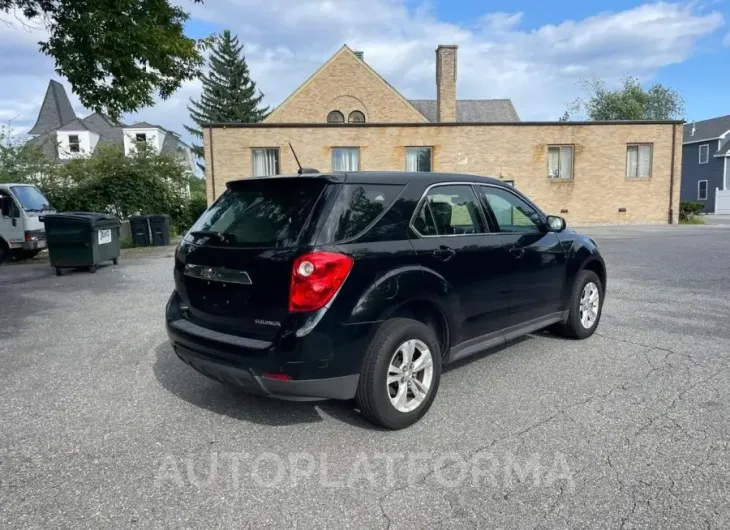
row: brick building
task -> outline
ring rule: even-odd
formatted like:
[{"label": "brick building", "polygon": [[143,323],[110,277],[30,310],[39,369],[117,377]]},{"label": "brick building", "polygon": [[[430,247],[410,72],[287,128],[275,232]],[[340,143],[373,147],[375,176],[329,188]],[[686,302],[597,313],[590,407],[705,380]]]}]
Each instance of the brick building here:
[{"label": "brick building", "polygon": [[302,164],[323,171],[390,170],[423,171],[482,174],[508,180],[537,202],[548,213],[563,215],[573,225],[633,223],[646,224],[676,222],[679,202],[682,128],[678,122],[521,122],[510,100],[458,100],[456,96],[457,47],[440,45],[436,51],[436,100],[407,100],[371,68],[360,54],[344,46],[260,124],[209,124],[205,129],[206,182],[209,202],[224,191],[226,182],[246,177],[296,173],[297,165],[288,145],[291,141]]}]

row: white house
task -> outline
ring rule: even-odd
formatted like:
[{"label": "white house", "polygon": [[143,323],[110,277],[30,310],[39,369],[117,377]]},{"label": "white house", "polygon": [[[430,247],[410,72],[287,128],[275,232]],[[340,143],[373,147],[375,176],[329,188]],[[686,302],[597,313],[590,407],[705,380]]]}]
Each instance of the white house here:
[{"label": "white house", "polygon": [[29,143],[39,146],[47,157],[63,162],[74,158],[88,156],[101,144],[120,145],[128,156],[142,142],[162,153],[176,154],[189,168],[191,173],[195,173],[195,163],[190,146],[183,141],[178,134],[162,127],[144,122],[140,122],[129,125],[119,122],[114,122],[104,114],[94,113],[84,118],[77,117],[68,98],[63,85],[51,79],[35,124],[28,134],[33,136]]}]

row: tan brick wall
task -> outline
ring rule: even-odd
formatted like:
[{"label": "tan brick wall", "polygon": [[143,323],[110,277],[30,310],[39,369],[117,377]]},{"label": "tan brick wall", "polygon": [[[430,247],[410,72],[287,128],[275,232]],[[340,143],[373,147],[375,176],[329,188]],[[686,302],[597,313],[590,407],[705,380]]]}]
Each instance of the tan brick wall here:
[{"label": "tan brick wall", "polygon": [[364,113],[368,122],[387,123],[425,122],[424,118],[364,63],[348,49],[343,49],[310,80],[296,92],[267,118],[266,123],[326,123],[327,114],[334,109],[343,113],[346,122],[350,112],[357,109]]},{"label": "tan brick wall", "polygon": [[439,46],[436,51],[436,75],[437,97],[437,116],[439,122],[456,122],[456,90],[457,68],[457,46]]},{"label": "tan brick wall", "polygon": [[[209,186],[215,177],[215,196],[223,192],[227,181],[249,177],[252,173],[251,147],[279,147],[282,174],[294,174],[297,168],[287,142],[292,142],[303,165],[324,171],[331,171],[331,146],[360,146],[361,170],[404,170],[406,146],[433,146],[433,171],[481,174],[510,180],[547,212],[564,216],[571,225],[605,224],[662,224],[668,222],[673,124],[648,124],[602,125],[569,123],[544,125],[416,126],[386,126],[355,127],[341,126],[311,127],[217,128],[206,131],[206,161],[214,156],[214,173],[207,172]],[[574,146],[574,179],[567,181],[547,179],[547,145],[570,144]],[[625,178],[627,143],[653,143],[652,175],[650,179],[640,180]],[[675,220],[678,212],[681,159],[681,127],[676,125],[674,204]],[[213,150],[208,149],[212,130]],[[626,213],[619,213],[619,208],[626,208]]]}]

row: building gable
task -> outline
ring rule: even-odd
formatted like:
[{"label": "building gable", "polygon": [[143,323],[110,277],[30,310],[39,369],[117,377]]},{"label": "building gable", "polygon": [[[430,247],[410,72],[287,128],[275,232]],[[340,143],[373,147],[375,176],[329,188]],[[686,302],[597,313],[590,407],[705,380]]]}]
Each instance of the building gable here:
[{"label": "building gable", "polygon": [[352,51],[347,46],[343,47],[269,115],[264,121],[268,123],[323,123],[327,121],[327,115],[332,111],[342,112],[346,122],[351,112],[358,111],[363,113],[367,122],[376,123],[417,123],[429,121],[416,108]]}]

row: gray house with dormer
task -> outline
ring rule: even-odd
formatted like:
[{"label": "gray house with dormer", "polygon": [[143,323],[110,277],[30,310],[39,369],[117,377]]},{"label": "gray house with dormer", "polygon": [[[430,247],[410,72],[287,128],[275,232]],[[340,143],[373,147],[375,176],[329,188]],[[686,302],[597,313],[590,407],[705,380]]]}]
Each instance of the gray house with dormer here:
[{"label": "gray house with dormer", "polygon": [[131,125],[113,121],[102,113],[94,113],[82,118],[78,117],[74,111],[64,88],[60,83],[50,80],[36,123],[27,134],[34,137],[28,143],[38,146],[47,157],[62,163],[78,158],[91,155],[98,146],[106,144],[120,146],[128,156],[142,141],[159,152],[178,156],[193,174],[195,170],[195,162],[189,145],[183,141],[177,133],[162,127],[145,122],[138,122]]},{"label": "gray house with dormer", "polygon": [[680,194],[681,201],[700,202],[704,204],[706,213],[730,213],[730,115],[716,118],[684,124],[681,189]]}]

